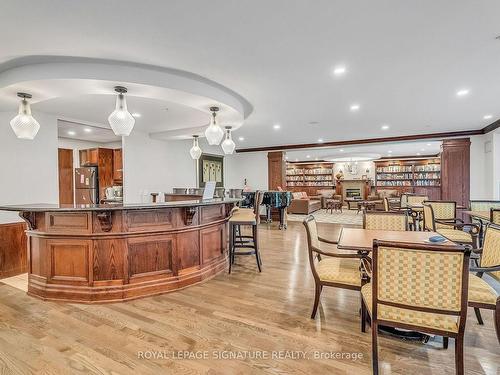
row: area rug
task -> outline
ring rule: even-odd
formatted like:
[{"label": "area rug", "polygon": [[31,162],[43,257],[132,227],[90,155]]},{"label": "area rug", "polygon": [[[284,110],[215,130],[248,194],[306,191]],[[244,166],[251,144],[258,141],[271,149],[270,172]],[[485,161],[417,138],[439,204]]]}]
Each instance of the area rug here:
[{"label": "area rug", "polygon": [[[315,218],[317,222],[326,223],[341,224],[358,225],[362,225],[363,215],[361,211],[358,215],[356,210],[350,210],[344,209],[342,213],[334,210],[333,213],[331,213],[325,209],[321,209],[311,213]],[[288,221],[303,221],[307,215],[297,214],[288,214]]]}]

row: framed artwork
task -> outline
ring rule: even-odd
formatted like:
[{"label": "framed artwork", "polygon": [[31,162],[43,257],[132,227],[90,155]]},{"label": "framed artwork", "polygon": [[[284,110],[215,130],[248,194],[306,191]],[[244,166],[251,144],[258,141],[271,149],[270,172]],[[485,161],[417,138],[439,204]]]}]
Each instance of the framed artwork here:
[{"label": "framed artwork", "polygon": [[204,154],[203,153],[199,159],[198,167],[199,169],[199,187],[205,187],[206,182],[212,181],[216,182],[216,187],[224,187],[223,175],[224,177],[223,162],[223,156]]}]

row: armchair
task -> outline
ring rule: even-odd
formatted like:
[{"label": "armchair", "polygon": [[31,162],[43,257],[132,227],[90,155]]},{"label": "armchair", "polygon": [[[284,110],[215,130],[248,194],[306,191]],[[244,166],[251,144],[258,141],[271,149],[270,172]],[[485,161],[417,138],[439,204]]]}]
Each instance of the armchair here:
[{"label": "armchair", "polygon": [[306,230],[310,265],[315,282],[315,296],[311,319],[315,319],[323,286],[328,286],[346,289],[357,290],[361,290],[362,280],[360,266],[360,260],[362,255],[354,253],[334,253],[322,251],[320,243],[337,244],[337,241],[328,240],[318,236],[316,222],[313,216],[309,215],[304,219],[303,224]]}]

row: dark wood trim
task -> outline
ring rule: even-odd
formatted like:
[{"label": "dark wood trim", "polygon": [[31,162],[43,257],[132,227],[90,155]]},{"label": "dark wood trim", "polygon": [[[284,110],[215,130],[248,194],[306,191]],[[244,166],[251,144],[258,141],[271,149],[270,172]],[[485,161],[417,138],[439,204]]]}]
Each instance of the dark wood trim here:
[{"label": "dark wood trim", "polygon": [[273,146],[248,148],[237,149],[236,153],[263,151],[275,151],[292,149],[315,148],[320,148],[336,146],[356,145],[361,144],[380,143],[402,141],[409,141],[422,139],[443,138],[460,137],[484,134],[484,129],[479,129],[477,130],[472,130],[452,132],[431,133],[415,135],[400,136],[377,138],[360,139],[356,140],[335,141],[319,143],[297,144],[293,144]]},{"label": "dark wood trim", "polygon": [[482,129],[483,134],[486,134],[499,128],[500,128],[500,119],[499,119],[494,122],[490,124]]},{"label": "dark wood trim", "polygon": [[27,238],[25,234],[26,227],[26,223],[22,222],[15,222],[17,223],[0,224],[0,279],[13,276],[27,272],[28,268],[27,253]]},{"label": "dark wood trim", "polygon": [[377,159],[377,161],[381,161],[400,160],[409,160],[407,161],[416,160],[422,160],[432,158],[439,158],[439,154],[427,154],[429,155],[424,155],[414,156],[416,155],[410,156],[387,156],[382,157],[379,159]]}]

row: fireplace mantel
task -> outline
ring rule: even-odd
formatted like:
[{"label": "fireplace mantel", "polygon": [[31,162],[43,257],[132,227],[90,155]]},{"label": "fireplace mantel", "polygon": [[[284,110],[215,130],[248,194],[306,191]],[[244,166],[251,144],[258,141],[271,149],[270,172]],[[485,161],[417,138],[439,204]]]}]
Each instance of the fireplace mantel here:
[{"label": "fireplace mantel", "polygon": [[346,197],[346,193],[347,189],[359,189],[362,198],[366,200],[370,193],[371,187],[371,180],[351,179],[345,179],[341,180],[337,180],[336,189],[336,194],[341,195],[344,201]]}]

